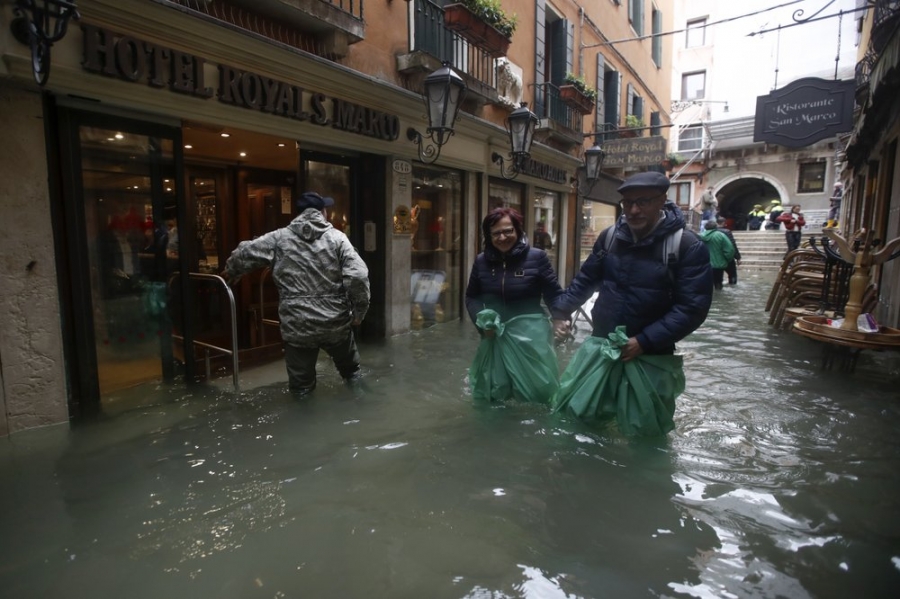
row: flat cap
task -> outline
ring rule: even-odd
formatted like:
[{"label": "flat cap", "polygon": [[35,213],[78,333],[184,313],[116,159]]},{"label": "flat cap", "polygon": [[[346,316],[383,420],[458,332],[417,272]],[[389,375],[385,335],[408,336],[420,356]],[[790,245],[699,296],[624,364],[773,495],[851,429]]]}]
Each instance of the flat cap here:
[{"label": "flat cap", "polygon": [[628,178],[618,187],[617,191],[622,192],[630,189],[639,188],[653,188],[665,192],[669,189],[670,185],[668,177],[661,173],[653,171],[648,171],[635,174]]},{"label": "flat cap", "polygon": [[324,197],[315,192],[305,192],[296,200],[296,207],[298,211],[302,211],[308,208],[313,208],[318,210],[335,205],[332,197]]}]

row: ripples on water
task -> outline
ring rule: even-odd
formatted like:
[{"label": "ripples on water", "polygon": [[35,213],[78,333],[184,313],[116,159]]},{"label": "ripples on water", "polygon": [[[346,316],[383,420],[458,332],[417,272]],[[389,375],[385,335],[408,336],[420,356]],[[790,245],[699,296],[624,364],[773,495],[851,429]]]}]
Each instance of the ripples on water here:
[{"label": "ripples on water", "polygon": [[[366,376],[360,388],[346,389],[326,362],[315,397],[299,403],[284,391],[283,364],[244,373],[243,393],[235,397],[222,387],[140,389],[144,406],[66,431],[60,428],[29,432],[0,443],[0,506],[6,540],[0,550],[0,590],[8,597],[532,597],[893,597],[900,586],[900,535],[897,383],[900,369],[896,356],[864,356],[853,376],[818,370],[819,348],[808,340],[770,329],[762,312],[770,282],[749,278],[717,294],[710,321],[679,348],[685,355],[688,388],[677,404],[676,430],[663,440],[628,440],[612,426],[591,429],[528,404],[473,405],[465,389],[466,372],[477,342],[470,324],[449,324],[363,348]],[[578,344],[560,350],[565,364]]]}]

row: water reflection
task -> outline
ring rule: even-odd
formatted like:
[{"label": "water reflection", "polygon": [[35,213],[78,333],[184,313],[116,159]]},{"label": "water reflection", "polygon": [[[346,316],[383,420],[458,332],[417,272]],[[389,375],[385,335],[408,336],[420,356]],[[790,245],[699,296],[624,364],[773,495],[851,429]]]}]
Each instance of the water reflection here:
[{"label": "water reflection", "polygon": [[[769,329],[761,311],[769,286],[746,276],[737,288],[718,292],[710,321],[683,346],[688,388],[677,404],[676,431],[661,440],[624,439],[613,426],[590,428],[530,404],[473,405],[466,393],[466,372],[478,340],[469,324],[445,324],[362,349],[366,376],[360,388],[347,389],[325,361],[315,396],[300,403],[285,392],[282,363],[245,373],[239,397],[213,384],[182,395],[177,387],[151,386],[140,389],[142,406],[78,428],[31,431],[0,443],[0,508],[8,541],[0,549],[0,587],[8,597],[187,597],[756,597],[893,596],[900,583],[900,451],[895,436],[900,417],[895,388],[900,367],[896,355],[864,355],[854,376],[819,371],[818,348],[808,340]],[[578,345],[559,351],[564,364]]]}]

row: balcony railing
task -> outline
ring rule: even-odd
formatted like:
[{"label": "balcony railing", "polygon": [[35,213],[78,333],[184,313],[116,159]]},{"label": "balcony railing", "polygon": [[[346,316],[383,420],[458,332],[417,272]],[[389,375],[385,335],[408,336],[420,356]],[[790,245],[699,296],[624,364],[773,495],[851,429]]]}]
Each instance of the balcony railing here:
[{"label": "balcony railing", "polygon": [[898,22],[900,22],[900,0],[875,0],[873,15],[872,30],[870,42],[877,52],[881,51],[897,28]]},{"label": "balcony railing", "polygon": [[877,55],[871,46],[862,59],[856,64],[855,69],[856,97],[858,104],[864,105],[869,91],[869,84],[873,68],[877,59]]},{"label": "balcony railing", "polygon": [[551,83],[546,83],[542,86],[544,91],[542,101],[536,102],[535,111],[539,118],[548,118],[581,135],[583,118],[581,114],[576,110],[572,108],[561,99],[560,94],[559,87]]},{"label": "balcony railing", "polygon": [[362,38],[363,25],[363,0],[308,0],[310,2],[333,7],[322,11],[315,11],[318,17],[300,7],[291,8],[285,13],[279,3],[272,0],[241,1],[233,0],[168,0],[173,4],[183,6],[190,12],[196,12],[286,45],[328,58],[334,58],[316,33],[322,29],[321,24],[333,21],[332,25],[338,29],[347,29],[351,36],[350,44]]},{"label": "balcony railing", "polygon": [[431,55],[443,62],[449,62],[454,69],[465,74],[491,88],[497,88],[497,72],[494,59],[486,52],[468,43],[457,34],[444,26],[444,7],[428,0],[414,0],[414,18],[409,35],[409,44],[412,51],[423,52]]}]

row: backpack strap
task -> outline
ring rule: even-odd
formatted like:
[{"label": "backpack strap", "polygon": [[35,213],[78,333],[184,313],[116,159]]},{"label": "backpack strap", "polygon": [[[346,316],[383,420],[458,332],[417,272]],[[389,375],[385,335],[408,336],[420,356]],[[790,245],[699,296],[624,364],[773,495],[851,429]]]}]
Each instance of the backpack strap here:
[{"label": "backpack strap", "polygon": [[664,241],[662,260],[664,265],[668,265],[670,262],[674,263],[678,261],[682,250],[681,245],[684,229],[680,228],[667,235]]},{"label": "backpack strap", "polygon": [[599,234],[602,239],[602,248],[597,255],[599,259],[602,259],[609,254],[612,247],[615,241],[615,226],[613,225],[608,227]]}]

